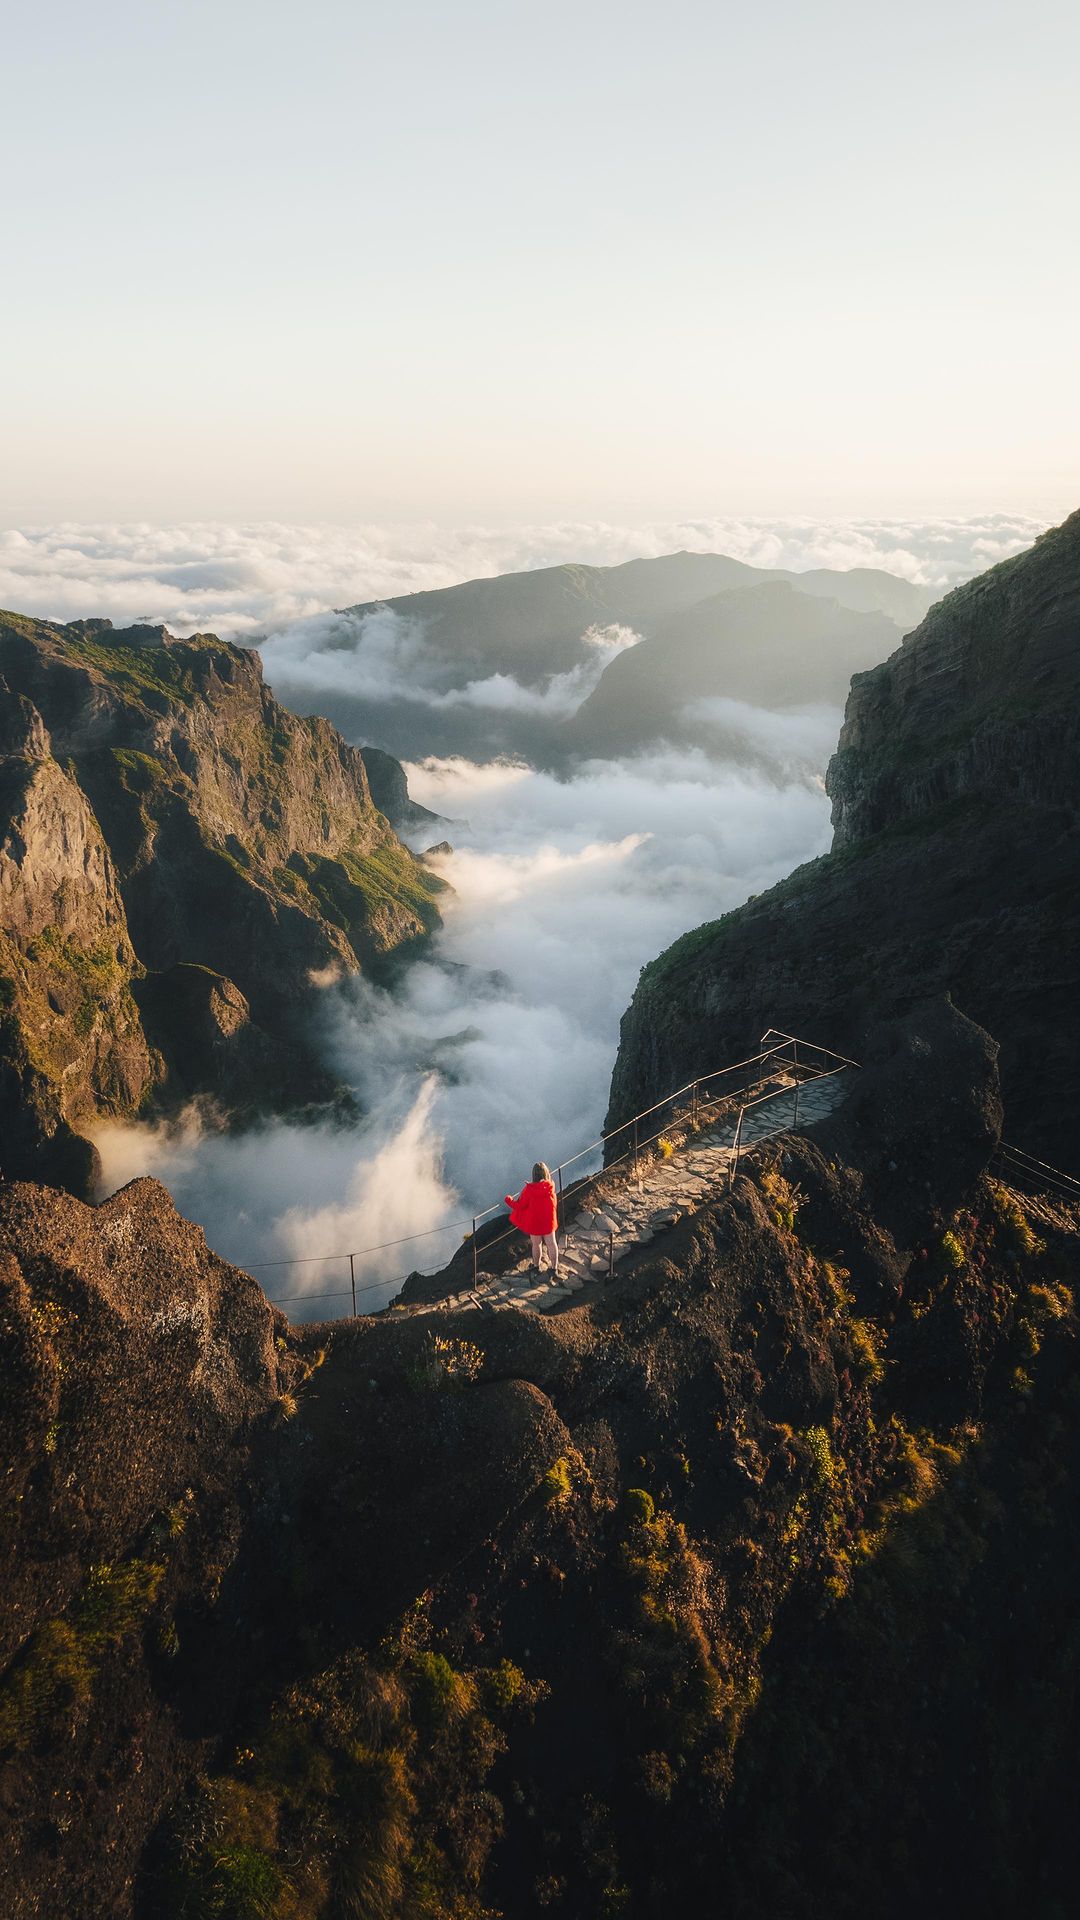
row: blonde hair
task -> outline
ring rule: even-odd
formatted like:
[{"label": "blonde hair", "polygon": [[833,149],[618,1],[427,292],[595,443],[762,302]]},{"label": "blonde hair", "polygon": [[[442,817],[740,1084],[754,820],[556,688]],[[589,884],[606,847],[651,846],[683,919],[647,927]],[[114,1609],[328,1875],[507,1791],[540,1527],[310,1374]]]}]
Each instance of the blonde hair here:
[{"label": "blonde hair", "polygon": [[532,1178],[534,1182],[546,1181],[551,1182],[551,1177],[550,1168],[542,1161],[534,1164]]}]

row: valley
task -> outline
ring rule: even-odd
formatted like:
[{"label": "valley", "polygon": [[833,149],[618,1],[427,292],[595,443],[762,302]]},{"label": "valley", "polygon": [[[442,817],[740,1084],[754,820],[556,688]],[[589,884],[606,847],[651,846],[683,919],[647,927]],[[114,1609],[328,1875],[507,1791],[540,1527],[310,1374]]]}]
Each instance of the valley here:
[{"label": "valley", "polygon": [[[854,679],[824,783],[781,724],[791,664],[753,711],[769,760],[668,737],[662,701],[655,735],[571,766],[427,752],[401,770],[275,703],[254,655],[221,642],[5,620],[7,883],[5,1074],[25,1161],[0,1187],[5,1648],[0,1690],[3,1903],[15,1920],[69,1910],[92,1920],[490,1920],[490,1915],[649,1920],[715,1903],[740,1916],[1001,1911],[1032,1886],[1049,1920],[1071,1875],[1078,1445],[1075,933],[1080,515],[950,596]],[[732,1154],[733,1111],[705,1084],[627,1161],[618,1130],[681,1083],[757,1051],[772,1027],[860,1063],[794,1112],[793,1057],[762,1056],[763,1109]],[[566,1198],[564,1280],[535,1284],[496,1212],[474,1241],[459,1219],[605,1125],[615,1141]],[[383,1269],[357,1315],[318,1288],[320,1236],[385,1238],[430,1229],[426,1272]],[[222,1033],[264,1034],[276,1051],[246,1056],[195,1045],[208,1006]],[[312,1262],[297,1281],[239,1256],[260,1231],[267,1254]],[[94,1153],[120,1190],[88,1205]],[[187,969],[212,983],[189,1007],[178,989]],[[823,631],[797,606],[793,634]]]}]

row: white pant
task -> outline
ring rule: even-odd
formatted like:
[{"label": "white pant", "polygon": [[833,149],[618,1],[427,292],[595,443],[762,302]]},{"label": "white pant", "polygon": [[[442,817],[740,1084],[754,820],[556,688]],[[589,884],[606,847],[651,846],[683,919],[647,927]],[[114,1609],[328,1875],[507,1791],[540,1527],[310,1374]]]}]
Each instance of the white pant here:
[{"label": "white pant", "polygon": [[539,1268],[540,1264],[542,1247],[546,1248],[550,1265],[553,1270],[558,1271],[558,1246],[556,1236],[553,1232],[543,1236],[531,1235],[531,1255],[533,1267]]}]

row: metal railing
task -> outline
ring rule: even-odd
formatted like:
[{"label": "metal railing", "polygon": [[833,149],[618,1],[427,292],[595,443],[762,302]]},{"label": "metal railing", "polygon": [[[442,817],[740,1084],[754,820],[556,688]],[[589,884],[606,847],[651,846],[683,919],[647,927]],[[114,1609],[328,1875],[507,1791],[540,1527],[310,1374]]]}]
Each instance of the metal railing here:
[{"label": "metal railing", "polygon": [[[758,1051],[747,1058],[700,1075],[597,1138],[551,1170],[557,1185],[560,1221],[564,1196],[630,1162],[637,1173],[642,1156],[672,1129],[686,1128],[687,1137],[714,1124],[726,1109],[734,1123],[728,1186],[733,1187],[742,1154],[749,1149],[743,1137],[746,1113],[781,1097],[790,1085],[793,1095],[793,1116],[790,1130],[798,1128],[799,1088],[857,1068],[859,1063],[813,1042],[771,1028],[762,1036]],[[484,1222],[506,1209],[502,1198],[467,1218],[348,1252],[235,1263],[255,1274],[272,1270],[340,1262],[349,1266],[349,1287],[283,1296],[268,1295],[274,1305],[349,1298],[355,1317],[357,1297],[398,1286],[411,1277],[426,1277],[443,1271],[455,1256],[435,1267],[357,1284],[356,1262],[388,1249],[459,1231],[471,1245],[472,1288],[479,1282],[479,1260],[519,1232],[513,1225],[479,1244]],[[600,1156],[602,1165],[565,1183],[566,1172],[591,1156]],[[625,1135],[622,1149],[609,1156],[608,1148]],[[642,1134],[642,1122],[653,1121],[655,1130]],[[735,1078],[735,1085],[717,1091],[718,1084]],[[612,1235],[608,1265],[613,1269],[614,1251]]]},{"label": "metal railing", "polygon": [[1001,1140],[991,1158],[991,1164],[996,1166],[1005,1181],[1009,1184],[1027,1188],[1037,1193],[1052,1193],[1080,1204],[1080,1179],[1043,1161],[1010,1143]]}]

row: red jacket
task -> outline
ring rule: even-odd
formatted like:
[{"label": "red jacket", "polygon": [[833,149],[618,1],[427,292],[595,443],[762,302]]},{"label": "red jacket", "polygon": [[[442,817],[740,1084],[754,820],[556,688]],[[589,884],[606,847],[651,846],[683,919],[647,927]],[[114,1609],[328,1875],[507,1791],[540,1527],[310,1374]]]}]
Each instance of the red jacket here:
[{"label": "red jacket", "polygon": [[512,1195],[504,1196],[511,1210],[511,1224],[526,1234],[541,1236],[554,1232],[557,1226],[557,1202],[554,1184],[550,1181],[527,1182],[516,1201]]}]

